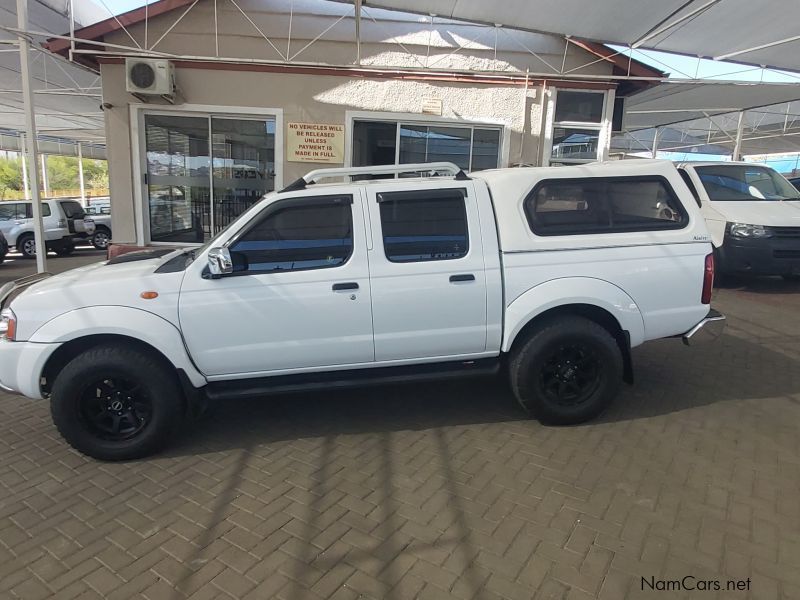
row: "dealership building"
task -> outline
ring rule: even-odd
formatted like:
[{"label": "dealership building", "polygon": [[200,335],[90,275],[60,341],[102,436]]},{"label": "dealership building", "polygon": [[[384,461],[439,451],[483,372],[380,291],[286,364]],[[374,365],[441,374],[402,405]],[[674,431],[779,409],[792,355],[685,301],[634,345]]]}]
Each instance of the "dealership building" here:
[{"label": "dealership building", "polygon": [[378,9],[351,3],[322,0],[163,0],[75,31],[83,43],[51,39],[48,48],[100,70],[110,176],[114,242],[142,245],[203,243],[268,191],[278,189],[315,168],[450,161],[467,170],[524,165],[560,165],[608,158],[610,137],[622,114],[621,100],[657,83],[665,74],[600,44],[502,27]]}]

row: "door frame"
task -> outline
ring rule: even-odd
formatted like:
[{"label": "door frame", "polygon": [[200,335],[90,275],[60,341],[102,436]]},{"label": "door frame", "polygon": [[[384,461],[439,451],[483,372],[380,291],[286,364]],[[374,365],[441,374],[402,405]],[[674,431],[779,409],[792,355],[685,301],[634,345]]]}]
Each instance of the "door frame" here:
[{"label": "door frame", "polygon": [[[201,245],[196,243],[168,242],[154,242],[150,240],[150,229],[149,212],[146,208],[147,197],[144,193],[144,175],[146,171],[146,142],[143,138],[145,132],[144,119],[145,114],[179,115],[192,117],[249,118],[256,120],[266,117],[272,117],[275,121],[275,190],[283,188],[284,147],[283,108],[250,107],[195,104],[183,104],[178,106],[164,105],[154,105],[146,103],[130,103],[129,108],[129,118],[131,133],[131,157],[133,181],[134,220],[136,236],[136,244],[142,246],[148,245],[185,246],[191,247]],[[213,191],[213,186],[210,179],[210,186]],[[209,178],[214,175],[210,171]],[[211,201],[213,207],[213,195]]]}]

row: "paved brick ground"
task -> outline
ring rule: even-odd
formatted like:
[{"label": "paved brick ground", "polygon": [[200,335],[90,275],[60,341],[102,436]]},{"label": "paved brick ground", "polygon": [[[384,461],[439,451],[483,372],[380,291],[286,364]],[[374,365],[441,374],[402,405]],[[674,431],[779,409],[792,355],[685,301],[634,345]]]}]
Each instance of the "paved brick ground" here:
[{"label": "paved brick ground", "polygon": [[[800,598],[800,285],[765,279],[719,290],[715,304],[730,316],[728,334],[714,346],[689,350],[676,341],[661,341],[636,350],[637,382],[601,421],[572,428],[546,428],[515,411],[505,387],[493,381],[373,389],[349,394],[318,394],[230,404],[178,439],[166,454],[151,460],[122,464],[95,463],[66,448],[51,425],[46,404],[0,394],[0,598],[144,598],[155,600],[218,598],[273,599],[534,598],[601,599],[646,598]],[[751,579],[750,592],[642,592],[640,578],[675,579],[687,575],[703,579]]]}]

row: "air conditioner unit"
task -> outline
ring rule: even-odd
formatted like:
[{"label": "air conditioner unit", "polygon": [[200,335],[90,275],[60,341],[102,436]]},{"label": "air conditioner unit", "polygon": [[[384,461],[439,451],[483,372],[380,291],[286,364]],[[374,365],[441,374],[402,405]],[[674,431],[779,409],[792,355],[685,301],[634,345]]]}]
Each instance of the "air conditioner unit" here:
[{"label": "air conditioner unit", "polygon": [[138,58],[126,58],[125,64],[126,68],[126,90],[132,94],[141,95],[150,95],[171,97],[175,90],[173,65],[169,60]]}]

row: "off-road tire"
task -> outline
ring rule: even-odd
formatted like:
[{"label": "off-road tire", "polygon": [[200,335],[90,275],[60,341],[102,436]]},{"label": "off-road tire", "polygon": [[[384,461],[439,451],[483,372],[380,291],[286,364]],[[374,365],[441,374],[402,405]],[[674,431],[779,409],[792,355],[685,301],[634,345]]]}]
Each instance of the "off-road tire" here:
[{"label": "off-road tire", "polygon": [[[59,432],[72,447],[87,455],[100,460],[113,461],[136,459],[153,454],[165,446],[183,414],[183,399],[178,379],[174,370],[157,357],[143,351],[118,344],[105,344],[82,352],[66,365],[53,382],[50,398],[52,418]],[[102,381],[133,381],[151,407],[146,423],[131,439],[109,439],[100,434],[87,416],[83,403],[87,393],[93,401],[91,388]],[[97,397],[102,391],[97,387]]]},{"label": "off-road tire", "polygon": [[[581,316],[562,316],[545,321],[527,333],[526,338],[513,349],[509,363],[510,383],[516,399],[523,408],[544,423],[559,425],[577,424],[591,419],[601,414],[618,394],[623,378],[623,360],[621,351],[615,339],[609,331],[595,322]],[[559,357],[565,354],[569,356],[573,348],[582,349],[595,365],[592,371],[592,382],[573,404],[567,404],[553,399],[550,388],[546,391],[546,381],[553,381],[553,370],[559,374],[558,379],[570,373],[568,363],[561,371]]]}]

